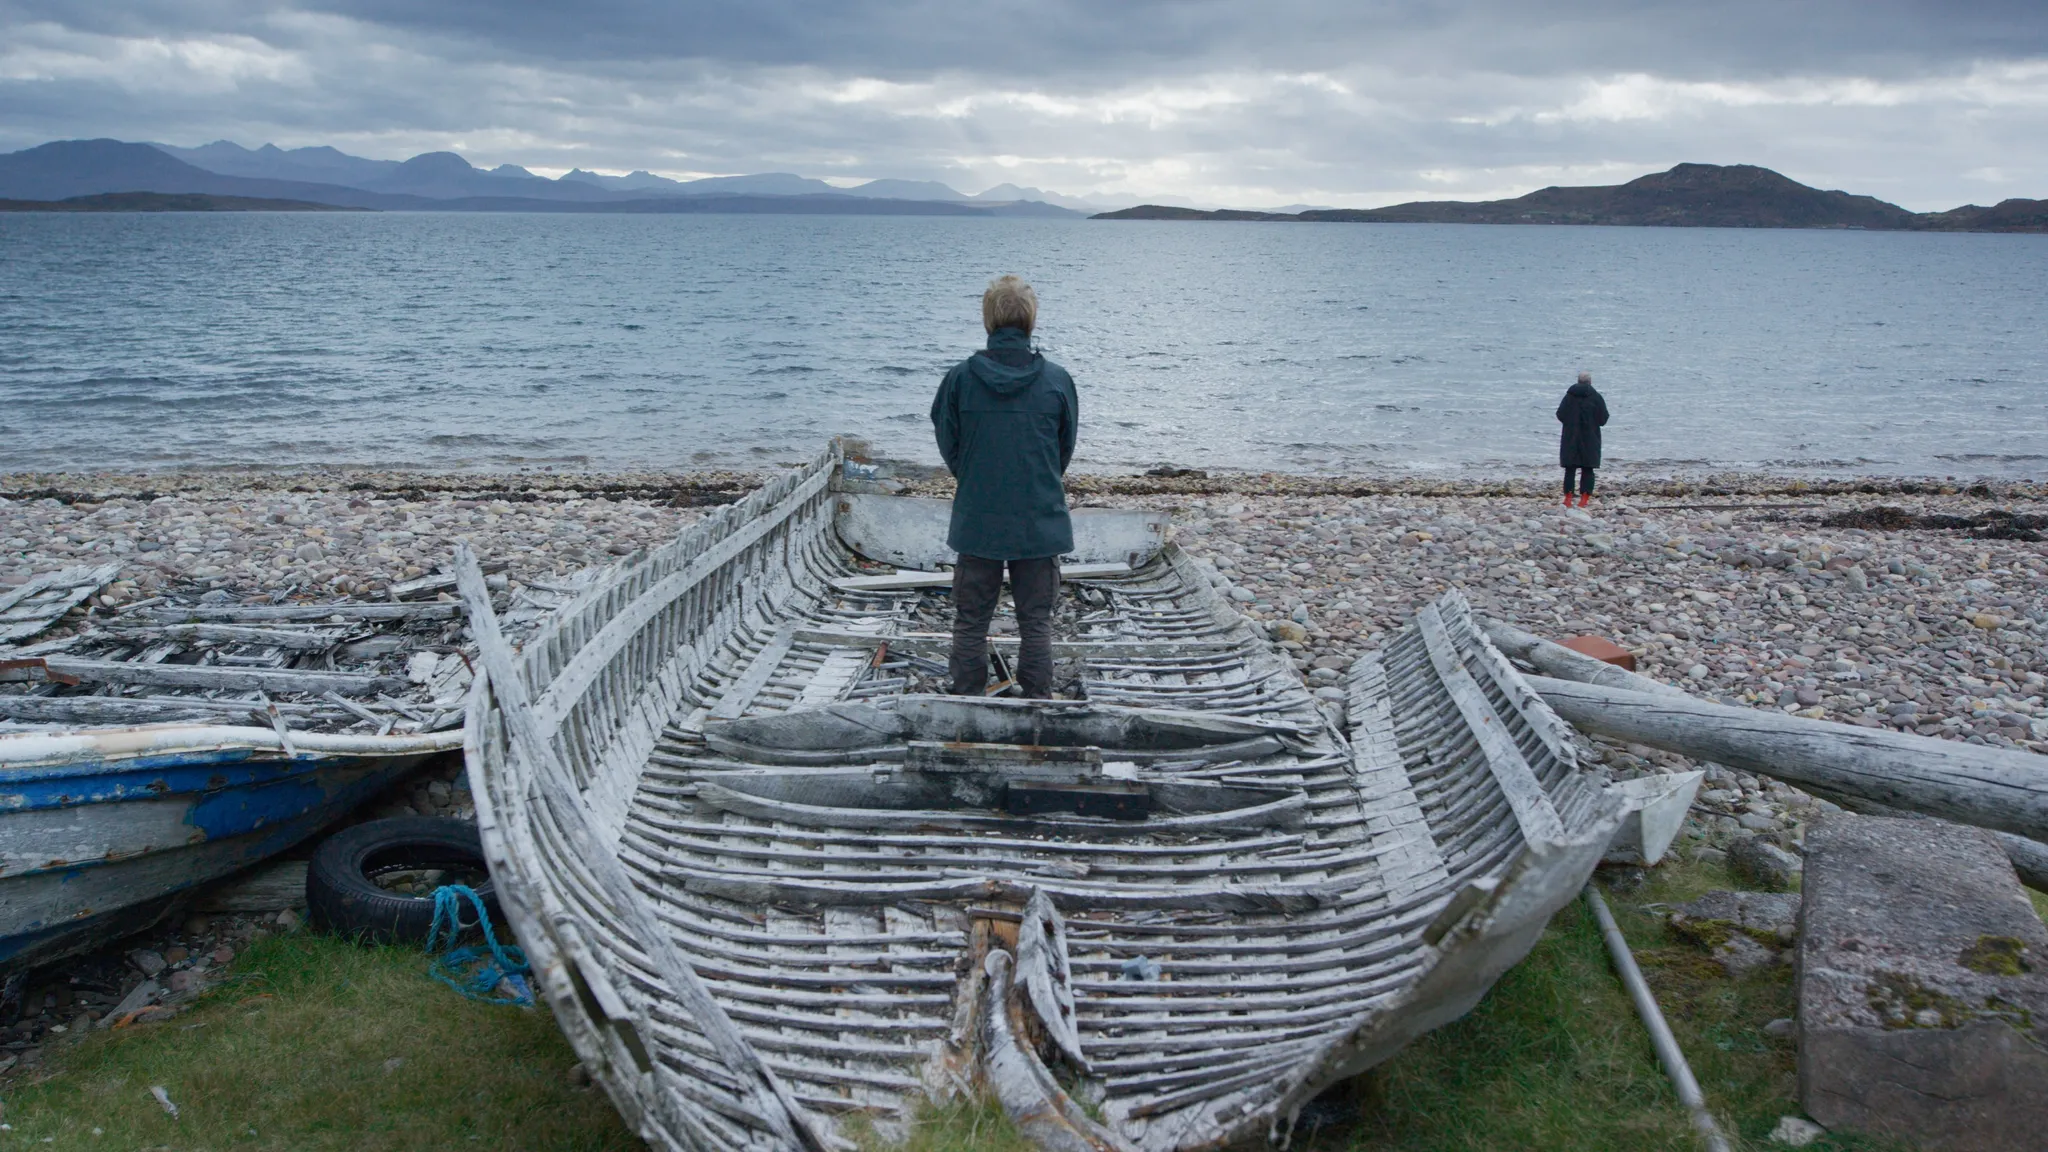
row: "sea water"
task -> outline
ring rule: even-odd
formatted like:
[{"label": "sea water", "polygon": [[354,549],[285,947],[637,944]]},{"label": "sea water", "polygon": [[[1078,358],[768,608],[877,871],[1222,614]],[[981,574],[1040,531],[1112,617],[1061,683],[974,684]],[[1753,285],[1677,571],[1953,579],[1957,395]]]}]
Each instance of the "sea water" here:
[{"label": "sea water", "polygon": [[1614,415],[1606,431],[1608,464],[1675,469],[1762,468],[1812,474],[2048,475],[2048,236],[1704,229],[1137,222],[804,216],[320,213],[316,214],[0,214],[0,470],[342,464],[440,468],[757,466],[804,459],[836,433],[860,435],[886,452],[934,461],[927,411],[940,376],[982,340],[978,296],[992,275],[1016,271],[1038,287],[1040,348],[1075,376],[1083,410],[1078,466],[1505,474],[1554,466],[1557,400],[1579,371],[1590,371]]}]

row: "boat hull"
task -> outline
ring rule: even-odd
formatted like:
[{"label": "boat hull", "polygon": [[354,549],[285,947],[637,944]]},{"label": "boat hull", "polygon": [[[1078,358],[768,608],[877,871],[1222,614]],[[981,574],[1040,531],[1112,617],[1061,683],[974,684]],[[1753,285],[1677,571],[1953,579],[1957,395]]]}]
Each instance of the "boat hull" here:
[{"label": "boat hull", "polygon": [[[1572,734],[1475,628],[1462,598],[1447,595],[1342,676],[1343,703],[1312,695],[1287,657],[1230,604],[1221,577],[1169,543],[1102,576],[1067,581],[1055,650],[1068,700],[975,702],[931,695],[943,649],[943,591],[870,577],[833,528],[830,455],[604,581],[517,656],[486,637],[465,747],[485,846],[501,898],[561,1027],[631,1124],[656,1148],[804,1150],[851,1116],[888,1138],[903,1137],[923,1101],[989,1090],[1043,1147],[1193,1152],[1286,1132],[1302,1102],[1470,1009],[1586,880],[1623,818],[1623,798],[1578,768]],[[865,547],[904,559],[936,554],[933,541],[876,541]],[[904,516],[865,515],[861,528],[940,519],[919,508]],[[475,620],[487,609],[479,575],[465,592]]]},{"label": "boat hull", "polygon": [[375,742],[375,738],[327,738],[348,750],[319,751],[297,746],[288,755],[273,732],[210,726],[167,725],[91,732],[0,737],[0,972],[15,972],[97,946],[110,938],[150,926],[194,888],[288,849],[367,800],[428,757],[457,743],[458,733]]}]

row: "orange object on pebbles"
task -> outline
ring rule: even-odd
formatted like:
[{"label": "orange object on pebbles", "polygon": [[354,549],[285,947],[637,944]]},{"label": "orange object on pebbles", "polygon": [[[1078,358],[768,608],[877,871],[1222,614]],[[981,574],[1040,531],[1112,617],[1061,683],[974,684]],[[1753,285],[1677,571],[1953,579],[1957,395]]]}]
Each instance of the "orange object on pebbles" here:
[{"label": "orange object on pebbles", "polygon": [[1572,638],[1561,642],[1564,647],[1609,664],[1615,665],[1629,671],[1636,671],[1636,660],[1633,653],[1609,640],[1597,636],[1585,635]]}]

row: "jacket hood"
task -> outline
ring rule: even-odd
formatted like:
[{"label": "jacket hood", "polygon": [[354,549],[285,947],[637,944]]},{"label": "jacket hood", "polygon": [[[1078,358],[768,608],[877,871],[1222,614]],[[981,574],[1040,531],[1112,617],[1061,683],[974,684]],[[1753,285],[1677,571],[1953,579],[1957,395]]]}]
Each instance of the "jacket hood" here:
[{"label": "jacket hood", "polygon": [[1576,381],[1568,388],[1568,395],[1579,397],[1586,397],[1596,394],[1595,390],[1590,382]]},{"label": "jacket hood", "polygon": [[999,394],[1013,394],[1029,388],[1040,379],[1045,362],[1043,357],[1030,349],[1029,334],[1018,328],[1000,328],[990,334],[987,348],[968,359],[967,369],[982,385]]}]

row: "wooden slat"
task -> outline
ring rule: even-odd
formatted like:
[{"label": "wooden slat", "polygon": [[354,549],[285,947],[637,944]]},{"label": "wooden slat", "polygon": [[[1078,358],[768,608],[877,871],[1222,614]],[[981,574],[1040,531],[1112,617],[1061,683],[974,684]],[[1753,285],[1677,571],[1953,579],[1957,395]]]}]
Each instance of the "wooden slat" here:
[{"label": "wooden slat", "polygon": [[1490,771],[1515,814],[1526,839],[1533,842],[1558,842],[1564,839],[1564,827],[1541,784],[1474,679],[1464,667],[1434,605],[1428,605],[1415,618],[1433,666],[1483,753]]},{"label": "wooden slat", "polygon": [[[843,577],[831,581],[832,586],[843,591],[886,591],[951,587],[954,580],[954,573],[905,570],[893,574]],[[1080,579],[1127,575],[1132,571],[1128,563],[1114,562],[1066,565],[1060,571],[1062,579]]]},{"label": "wooden slat", "polygon": [[408,683],[405,679],[344,672],[225,667],[205,665],[143,664],[85,659],[53,654],[43,659],[50,672],[94,683],[151,685],[208,689],[280,691],[318,694],[331,691],[350,696],[361,696],[383,691],[404,691]]},{"label": "wooden slat", "polygon": [[785,625],[776,632],[751,662],[747,668],[726,690],[710,714],[713,718],[734,719],[743,715],[792,648],[792,626]]}]

